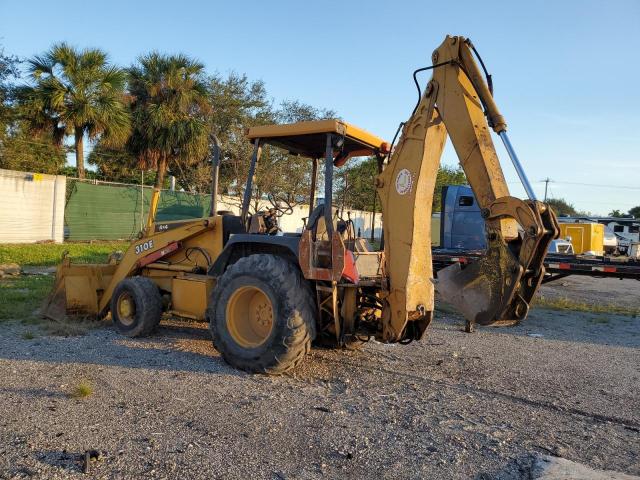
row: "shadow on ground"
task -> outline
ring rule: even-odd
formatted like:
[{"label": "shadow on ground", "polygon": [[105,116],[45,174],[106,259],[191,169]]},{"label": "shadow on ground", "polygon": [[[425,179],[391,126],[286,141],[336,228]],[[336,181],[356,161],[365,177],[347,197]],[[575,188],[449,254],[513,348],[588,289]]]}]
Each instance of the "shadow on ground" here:
[{"label": "shadow on ground", "polygon": [[[144,338],[129,338],[119,335],[111,326],[94,329],[86,335],[74,337],[48,336],[39,336],[32,340],[10,341],[9,337],[14,335],[7,335],[5,345],[0,348],[0,358],[11,360],[25,360],[47,362],[61,362],[164,370],[214,373],[237,376],[245,374],[227,365],[213,346],[206,324],[168,319],[151,336]],[[22,329],[17,325],[15,336],[20,337]]]}]

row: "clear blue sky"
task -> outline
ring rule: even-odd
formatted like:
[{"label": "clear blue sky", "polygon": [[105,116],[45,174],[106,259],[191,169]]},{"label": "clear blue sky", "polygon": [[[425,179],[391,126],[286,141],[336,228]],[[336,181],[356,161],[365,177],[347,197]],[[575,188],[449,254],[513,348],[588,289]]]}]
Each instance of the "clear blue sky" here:
[{"label": "clear blue sky", "polygon": [[[580,209],[607,214],[614,207],[625,211],[640,203],[640,0],[578,1],[394,1],[245,1],[223,2],[116,1],[95,3],[70,0],[63,3],[0,1],[0,40],[7,52],[26,57],[45,51],[53,42],[64,40],[81,47],[101,47],[110,53],[112,61],[127,66],[139,55],[151,50],[186,53],[203,61],[209,71],[246,73],[251,79],[263,79],[274,100],[295,99],[317,106],[334,109],[343,118],[390,140],[399,122],[408,118],[417,97],[410,75],[415,68],[430,64],[430,55],[448,32],[472,38],[494,78],[496,100],[507,120],[512,141],[539,196],[544,192],[543,178],[551,177],[551,194],[569,199]],[[514,195],[524,194],[498,138],[496,144]],[[447,148],[444,161],[449,164],[457,162],[451,148]],[[601,186],[573,185],[568,182]]]}]

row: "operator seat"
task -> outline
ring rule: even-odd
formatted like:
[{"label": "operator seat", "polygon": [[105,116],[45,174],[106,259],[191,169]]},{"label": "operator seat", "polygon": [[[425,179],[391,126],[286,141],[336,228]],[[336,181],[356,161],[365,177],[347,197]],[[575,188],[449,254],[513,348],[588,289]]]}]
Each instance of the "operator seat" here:
[{"label": "operator seat", "polygon": [[247,233],[240,216],[234,215],[222,214],[222,225],[223,243],[223,247],[226,245],[229,239],[232,234],[240,234]]},{"label": "operator seat", "polygon": [[[318,240],[329,240],[325,224],[324,209],[324,204],[316,206],[309,217],[307,224],[307,229],[311,230],[315,239]],[[333,229],[339,232],[346,242],[348,235],[348,223],[339,219],[333,218]]]}]

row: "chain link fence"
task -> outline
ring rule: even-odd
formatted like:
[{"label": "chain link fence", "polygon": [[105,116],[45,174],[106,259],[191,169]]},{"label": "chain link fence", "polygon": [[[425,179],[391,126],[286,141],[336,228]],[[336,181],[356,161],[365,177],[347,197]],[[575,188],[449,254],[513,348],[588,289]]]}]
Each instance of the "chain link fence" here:
[{"label": "chain link fence", "polygon": [[[147,186],[68,178],[65,209],[65,239],[71,241],[132,239],[144,228],[149,209],[153,188]],[[158,221],[178,220],[204,217],[210,211],[210,195],[164,190],[161,193],[156,217]]]}]

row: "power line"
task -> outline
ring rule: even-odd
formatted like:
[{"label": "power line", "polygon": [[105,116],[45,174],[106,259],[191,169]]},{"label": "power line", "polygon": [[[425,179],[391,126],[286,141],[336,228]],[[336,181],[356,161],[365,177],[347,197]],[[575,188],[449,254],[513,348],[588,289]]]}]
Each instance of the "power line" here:
[{"label": "power line", "polygon": [[[621,207],[624,206],[633,207],[639,205],[636,203],[631,203],[621,202],[623,203],[612,201],[604,202],[600,202],[582,199],[577,199],[571,198],[571,201],[593,204],[602,205],[607,205],[611,206],[612,205]],[[554,197],[550,197],[551,200]]]},{"label": "power line", "polygon": [[539,182],[540,183],[547,183],[547,181],[559,184],[596,187],[605,188],[625,189],[636,190],[640,190],[640,187],[629,186],[623,185],[597,184],[576,182],[566,181],[559,181],[546,179]]}]

